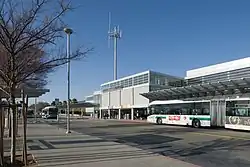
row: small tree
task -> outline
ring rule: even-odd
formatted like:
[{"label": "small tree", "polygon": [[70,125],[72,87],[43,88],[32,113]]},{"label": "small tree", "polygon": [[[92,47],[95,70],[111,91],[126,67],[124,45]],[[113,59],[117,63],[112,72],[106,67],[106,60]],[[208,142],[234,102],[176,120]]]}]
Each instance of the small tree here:
[{"label": "small tree", "polygon": [[51,105],[54,106],[56,105],[55,101],[52,101]]},{"label": "small tree", "polygon": [[[62,20],[64,15],[69,11],[73,9],[69,0],[24,0],[26,1],[18,0],[2,0],[0,3],[0,60],[0,89],[9,96],[9,101],[12,107],[12,132],[15,132],[16,120],[15,116],[16,112],[15,101],[15,90],[25,86],[37,88],[38,87],[43,87],[47,82],[47,74],[54,71],[58,67],[68,62],[69,60],[81,58],[85,57],[92,49],[86,49],[80,48],[75,50],[71,55],[69,59],[66,56],[66,54],[61,52],[61,46],[56,44],[65,36],[63,30],[66,26]],[[14,163],[15,159],[16,135],[12,133],[11,152],[11,162]]]},{"label": "small tree", "polygon": [[63,106],[66,107],[67,105],[67,101],[64,100],[63,102]]},{"label": "small tree", "polygon": [[72,104],[74,104],[78,103],[77,99],[75,98],[72,99]]}]

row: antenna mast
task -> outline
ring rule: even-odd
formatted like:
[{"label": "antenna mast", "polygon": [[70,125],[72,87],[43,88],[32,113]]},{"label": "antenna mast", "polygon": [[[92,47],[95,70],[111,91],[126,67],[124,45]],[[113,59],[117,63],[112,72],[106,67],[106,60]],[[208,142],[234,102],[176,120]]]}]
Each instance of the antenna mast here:
[{"label": "antenna mast", "polygon": [[114,80],[117,80],[117,50],[118,44],[117,46],[118,40],[119,38],[120,40],[122,32],[121,31],[119,28],[119,26],[115,26],[112,32],[111,27],[111,14],[109,11],[109,29],[108,33],[109,37],[109,46],[110,44],[110,39],[113,39],[114,41]]}]

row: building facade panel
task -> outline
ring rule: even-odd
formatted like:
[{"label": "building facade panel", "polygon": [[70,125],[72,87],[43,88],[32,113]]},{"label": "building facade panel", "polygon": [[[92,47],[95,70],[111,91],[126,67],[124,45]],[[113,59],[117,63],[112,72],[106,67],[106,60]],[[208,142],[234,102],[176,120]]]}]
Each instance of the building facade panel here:
[{"label": "building facade panel", "polygon": [[139,86],[134,88],[134,106],[147,106],[149,104],[149,100],[146,98],[140,95],[141,93],[145,93],[149,92],[149,85],[142,85],[144,86]]},{"label": "building facade panel", "polygon": [[113,90],[115,91],[111,91],[110,94],[110,107],[115,108],[121,107],[120,106],[120,96],[121,90]]},{"label": "building facade panel", "polygon": [[127,89],[123,89],[121,93],[121,104],[124,109],[126,106],[131,106],[129,105],[133,104],[133,88],[125,88]]},{"label": "building facade panel", "polygon": [[108,107],[109,105],[109,92],[103,92],[101,97],[102,101],[101,99],[102,103],[101,101],[101,107],[103,108],[104,107]]}]

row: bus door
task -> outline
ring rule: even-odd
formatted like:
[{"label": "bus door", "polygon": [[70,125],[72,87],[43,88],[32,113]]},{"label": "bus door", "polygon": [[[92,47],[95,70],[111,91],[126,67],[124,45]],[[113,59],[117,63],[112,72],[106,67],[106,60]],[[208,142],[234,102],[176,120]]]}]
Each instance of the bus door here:
[{"label": "bus door", "polygon": [[211,126],[224,126],[225,124],[226,108],[226,101],[224,100],[211,100],[210,105],[210,110],[211,110],[210,114],[211,118]]}]

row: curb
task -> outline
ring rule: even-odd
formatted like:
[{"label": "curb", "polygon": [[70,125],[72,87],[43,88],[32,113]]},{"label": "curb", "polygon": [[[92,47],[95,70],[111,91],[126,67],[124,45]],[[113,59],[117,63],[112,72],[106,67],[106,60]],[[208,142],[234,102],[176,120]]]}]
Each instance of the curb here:
[{"label": "curb", "polygon": [[95,118],[90,118],[86,120],[96,120],[111,121],[117,121],[124,122],[139,123],[150,123],[145,120],[131,120],[119,119],[121,120],[117,119],[105,119],[101,118],[103,119]]},{"label": "curb", "polygon": [[138,123],[149,123],[147,121],[139,120],[119,120],[117,121],[125,122]]},{"label": "curb", "polygon": [[117,119],[107,119],[105,120],[116,121],[124,122],[135,123],[150,123],[145,120],[131,120],[119,119],[121,120]]},{"label": "curb", "polygon": [[49,126],[56,128],[60,131],[64,131],[65,135],[69,136],[67,135],[73,135],[77,134],[78,135],[82,135],[82,133],[77,132],[73,130],[70,130],[71,133],[67,134],[66,131],[66,129],[58,126],[57,125],[55,126],[56,125],[46,124]]}]

